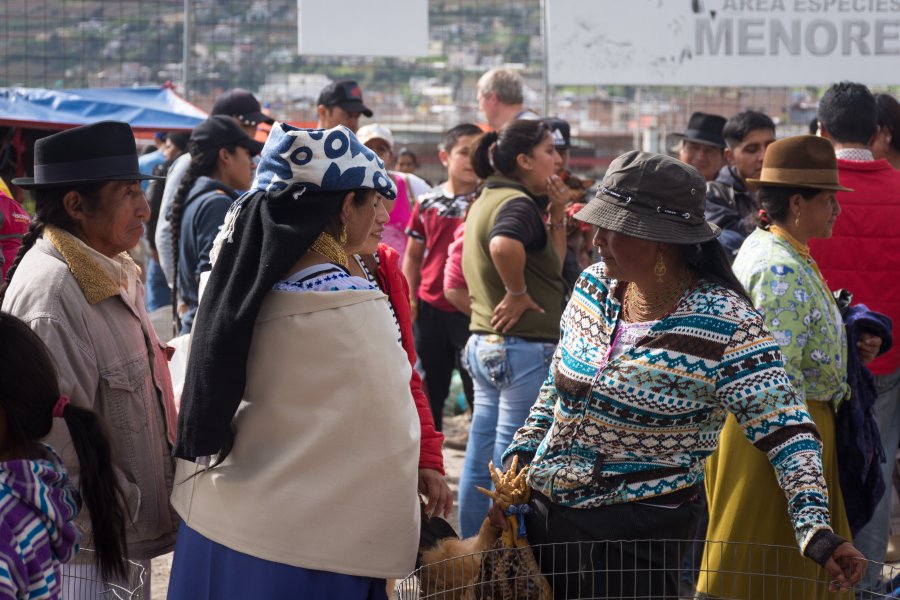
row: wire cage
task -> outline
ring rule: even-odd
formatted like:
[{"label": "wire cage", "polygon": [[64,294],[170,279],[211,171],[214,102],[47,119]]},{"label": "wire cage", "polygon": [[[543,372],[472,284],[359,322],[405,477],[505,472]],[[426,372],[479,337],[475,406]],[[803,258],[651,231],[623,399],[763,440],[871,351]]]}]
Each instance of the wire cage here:
[{"label": "wire cage", "polygon": [[126,565],[126,574],[124,578],[116,581],[108,581],[101,578],[99,570],[96,566],[92,550],[80,549],[75,562],[63,565],[63,583],[61,597],[65,599],[71,598],[81,600],[93,599],[112,600],[144,600],[145,577],[146,569],[137,562],[129,560]]},{"label": "wire cage", "polygon": [[[613,599],[742,600],[806,598],[854,598],[853,592],[827,595],[830,579],[824,569],[802,556],[796,547],[727,542],[696,541],[690,540],[630,540],[547,544],[515,549],[500,547],[474,554],[450,558],[421,567],[398,583],[395,589],[396,600],[504,600]],[[868,568],[880,570],[882,582],[876,590],[856,593],[857,600],[900,598],[900,567],[869,561]],[[550,589],[538,582],[535,570],[529,566],[537,563]]]}]

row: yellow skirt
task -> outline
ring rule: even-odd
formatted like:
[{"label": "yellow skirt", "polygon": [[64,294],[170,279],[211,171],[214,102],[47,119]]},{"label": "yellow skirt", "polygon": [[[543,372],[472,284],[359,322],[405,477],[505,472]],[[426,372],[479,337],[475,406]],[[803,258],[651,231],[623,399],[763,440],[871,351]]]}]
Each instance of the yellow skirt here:
[{"label": "yellow skirt", "polygon": [[[800,553],[788,514],[785,494],[778,485],[774,470],[765,454],[748,442],[733,416],[729,415],[720,437],[719,447],[706,463],[706,488],[709,510],[709,523],[697,589],[699,595],[715,598],[756,600],[761,598],[799,599],[852,598],[851,593],[835,594],[827,592],[830,578],[825,570]],[[851,536],[839,483],[836,448],[834,415],[829,402],[808,402],[808,408],[822,439],[824,476],[828,487],[831,524],[834,532],[850,541]],[[766,548],[768,544],[789,548]]]}]

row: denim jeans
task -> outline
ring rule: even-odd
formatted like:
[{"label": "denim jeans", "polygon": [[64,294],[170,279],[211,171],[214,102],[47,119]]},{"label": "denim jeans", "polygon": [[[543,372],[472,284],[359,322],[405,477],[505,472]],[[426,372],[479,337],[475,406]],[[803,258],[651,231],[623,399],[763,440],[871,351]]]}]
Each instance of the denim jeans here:
[{"label": "denim jeans", "polygon": [[168,284],[164,274],[158,262],[153,259],[148,257],[146,264],[145,303],[146,309],[148,313],[162,307],[171,305],[171,289]]},{"label": "denim jeans", "polygon": [[[893,469],[896,461],[895,457],[900,439],[900,369],[894,373],[875,377],[878,396],[874,406],[876,420],[887,460],[882,466],[886,490],[871,519],[854,538],[854,544],[869,560],[884,563],[889,532],[890,508]],[[863,590],[885,592],[878,584],[881,578],[880,569],[870,566],[856,589]],[[865,593],[857,597],[866,597]]]},{"label": "denim jeans", "polygon": [[500,468],[502,454],[510,444],[515,433],[524,423],[547,375],[556,344],[531,341],[511,336],[472,334],[465,348],[465,363],[474,383],[474,410],[459,487],[459,512],[461,535],[467,537],[477,534],[490,506],[490,499],[476,490],[475,486],[491,489],[492,483],[488,467],[490,459]]}]

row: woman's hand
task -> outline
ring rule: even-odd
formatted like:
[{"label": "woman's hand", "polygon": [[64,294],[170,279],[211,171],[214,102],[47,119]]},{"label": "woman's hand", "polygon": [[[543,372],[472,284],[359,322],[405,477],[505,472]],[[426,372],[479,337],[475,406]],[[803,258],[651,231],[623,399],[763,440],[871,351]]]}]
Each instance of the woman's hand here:
[{"label": "woman's hand", "polygon": [[491,321],[491,326],[499,332],[504,333],[514,327],[526,310],[533,310],[543,314],[545,310],[535,303],[529,294],[513,295],[507,292],[503,299],[495,307]]},{"label": "woman's hand", "polygon": [[432,469],[418,469],[418,491],[428,499],[425,509],[426,514],[430,517],[435,515],[442,516],[446,519],[450,517],[450,513],[453,501],[453,494],[443,475],[439,471]]},{"label": "woman's hand", "polygon": [[554,213],[554,209],[561,214],[569,200],[570,196],[570,189],[562,180],[558,175],[553,175],[547,178],[546,186],[547,194],[550,204],[548,208],[551,214]]},{"label": "woman's hand", "polygon": [[829,586],[830,592],[836,592],[849,590],[862,578],[867,566],[867,562],[864,556],[853,546],[849,542],[845,542],[836,548],[824,566],[833,579]]},{"label": "woman's hand", "polygon": [[865,365],[871,362],[877,355],[882,343],[882,339],[874,334],[862,332],[857,342],[857,348],[861,362]]}]

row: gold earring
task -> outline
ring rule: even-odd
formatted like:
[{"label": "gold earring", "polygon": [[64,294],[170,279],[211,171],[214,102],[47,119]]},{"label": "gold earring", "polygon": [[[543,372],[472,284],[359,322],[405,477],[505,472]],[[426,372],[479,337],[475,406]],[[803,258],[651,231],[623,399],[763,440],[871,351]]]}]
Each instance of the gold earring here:
[{"label": "gold earring", "polygon": [[341,246],[345,246],[347,242],[348,237],[347,230],[347,226],[345,222],[342,226],[340,234],[338,240]]},{"label": "gold earring", "polygon": [[662,256],[662,252],[658,250],[656,262],[654,266],[654,272],[657,277],[657,282],[662,284],[663,280],[663,276],[666,274],[667,270],[665,263]]},{"label": "gold earring", "polygon": [[794,222],[795,227],[799,228],[800,224],[800,217],[798,212]]}]

